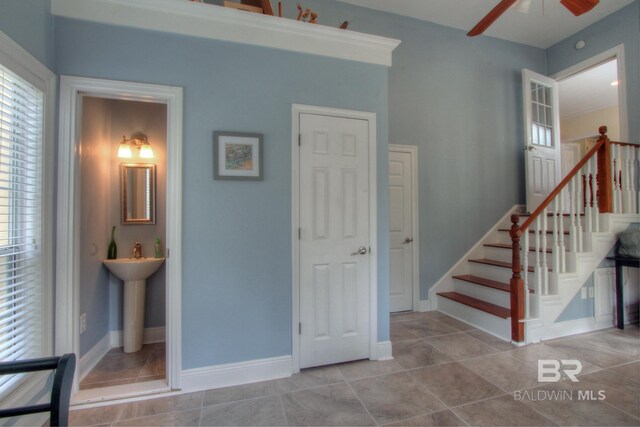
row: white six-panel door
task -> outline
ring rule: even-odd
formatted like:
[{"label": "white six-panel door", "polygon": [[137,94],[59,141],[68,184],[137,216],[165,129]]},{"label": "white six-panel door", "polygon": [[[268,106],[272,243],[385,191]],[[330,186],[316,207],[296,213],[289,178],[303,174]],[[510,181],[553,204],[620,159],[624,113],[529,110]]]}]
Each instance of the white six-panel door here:
[{"label": "white six-panel door", "polygon": [[369,224],[369,148],[368,121],[312,114],[300,114],[300,183],[299,187],[300,225],[300,297],[300,368],[368,358],[370,353],[369,296],[370,231]]},{"label": "white six-panel door", "polygon": [[390,279],[389,283],[390,293],[390,312],[413,310],[414,279],[413,250],[414,246],[413,213],[413,170],[412,153],[408,151],[401,151],[393,150],[390,146],[389,155],[389,211]]}]

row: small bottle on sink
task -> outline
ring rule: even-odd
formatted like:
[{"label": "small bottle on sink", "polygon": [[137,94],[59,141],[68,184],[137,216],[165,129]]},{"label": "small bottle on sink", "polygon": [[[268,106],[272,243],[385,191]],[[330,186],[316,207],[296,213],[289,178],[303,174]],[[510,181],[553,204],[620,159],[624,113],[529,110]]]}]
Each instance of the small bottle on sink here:
[{"label": "small bottle on sink", "polygon": [[160,239],[158,236],[155,241],[155,258],[162,258],[163,255],[160,246]]}]

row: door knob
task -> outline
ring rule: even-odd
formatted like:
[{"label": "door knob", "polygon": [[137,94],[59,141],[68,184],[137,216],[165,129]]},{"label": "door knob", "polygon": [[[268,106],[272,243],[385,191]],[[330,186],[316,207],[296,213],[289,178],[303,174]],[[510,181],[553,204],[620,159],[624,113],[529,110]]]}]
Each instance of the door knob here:
[{"label": "door knob", "polygon": [[364,255],[368,252],[367,251],[366,247],[362,246],[360,247],[359,247],[357,251],[353,253],[351,253],[351,256]]},{"label": "door knob", "polygon": [[402,244],[408,244],[414,241],[413,240],[413,239],[408,237],[407,237]]},{"label": "door knob", "polygon": [[527,151],[531,151],[535,150],[535,148],[532,144],[530,145],[525,146],[524,150]]}]

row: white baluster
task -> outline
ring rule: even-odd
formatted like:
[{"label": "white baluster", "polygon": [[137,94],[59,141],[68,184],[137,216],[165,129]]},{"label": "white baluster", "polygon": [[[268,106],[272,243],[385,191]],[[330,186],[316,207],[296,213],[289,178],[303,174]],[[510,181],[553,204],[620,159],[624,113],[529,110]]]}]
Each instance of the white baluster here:
[{"label": "white baluster", "polygon": [[616,171],[618,162],[617,157],[617,152],[615,144],[610,144],[610,154],[611,168],[610,168],[612,176],[611,175],[612,197],[612,207],[613,213],[618,213],[618,198],[619,196],[617,190],[618,185],[617,184]]},{"label": "white baluster", "polygon": [[540,216],[536,217],[535,235],[535,256],[534,277],[537,295],[544,295],[542,292],[542,279],[540,259],[540,250],[541,246],[540,241],[540,227]]},{"label": "white baluster", "polygon": [[593,176],[593,182],[592,186],[593,196],[593,205],[594,229],[595,232],[599,232],[599,223],[600,225],[599,218],[600,214],[599,209],[598,193],[597,170],[597,160],[595,156],[588,161],[592,163],[592,170],[594,171]]},{"label": "white baluster", "polygon": [[586,183],[584,192],[585,198],[585,228],[587,233],[591,233],[593,231],[592,214],[592,199],[593,195],[592,188],[592,184],[591,161],[587,161],[586,166]]},{"label": "white baluster", "polygon": [[529,258],[529,230],[525,230],[523,237],[521,241],[521,249],[522,255],[521,259],[523,260],[522,274],[524,286],[525,304],[525,310],[526,318],[530,318],[530,295],[528,282]]},{"label": "white baluster", "polygon": [[583,218],[581,214],[584,213],[585,209],[583,192],[586,188],[583,188],[584,178],[584,166],[576,176],[576,211],[577,219],[576,217],[577,229],[576,235],[577,239],[577,252],[583,252]]},{"label": "white baluster", "polygon": [[578,222],[580,217],[576,218],[576,187],[579,174],[572,177],[569,183],[569,204],[570,212],[569,210],[570,220],[570,231],[569,229],[570,237],[570,251],[574,253],[578,251],[577,240],[577,228],[576,219]]},{"label": "white baluster", "polygon": [[640,176],[640,147],[633,147],[631,151],[631,189],[631,198],[632,196],[631,204],[634,209],[630,212],[636,214],[640,212],[640,207],[638,207],[638,179]]},{"label": "white baluster", "polygon": [[542,264],[541,268],[542,278],[542,282],[544,290],[544,294],[549,295],[548,271],[547,256],[547,232],[548,228],[547,221],[547,214],[548,216],[547,208],[544,208],[542,214],[542,229],[541,233],[542,241],[542,252],[541,256]]},{"label": "white baluster", "polygon": [[561,195],[556,196],[553,202],[553,213],[552,220],[553,218],[552,243],[552,268],[554,272],[559,272],[559,250],[560,230],[559,232],[560,227],[559,220],[560,222],[559,201]]},{"label": "white baluster", "polygon": [[564,204],[565,202],[565,198],[562,194],[568,192],[568,188],[566,186],[561,192],[559,199],[560,201],[560,211],[559,218],[560,230],[559,249],[560,269],[557,271],[560,273],[566,272],[566,254],[565,237],[565,233],[564,214],[565,208]]},{"label": "white baluster", "polygon": [[626,145],[623,150],[624,154],[624,161],[623,180],[624,194],[623,213],[635,213],[633,209],[633,194],[632,189],[633,173],[633,154],[632,147]]}]

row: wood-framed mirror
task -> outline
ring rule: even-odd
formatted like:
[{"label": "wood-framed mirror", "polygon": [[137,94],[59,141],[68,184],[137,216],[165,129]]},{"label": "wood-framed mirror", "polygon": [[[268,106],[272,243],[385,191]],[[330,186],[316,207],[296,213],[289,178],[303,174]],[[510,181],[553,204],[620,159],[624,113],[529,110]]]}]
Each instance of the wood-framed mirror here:
[{"label": "wood-framed mirror", "polygon": [[121,221],[123,225],[140,224],[155,224],[156,188],[156,165],[144,163],[123,163],[120,168],[121,176]]}]

